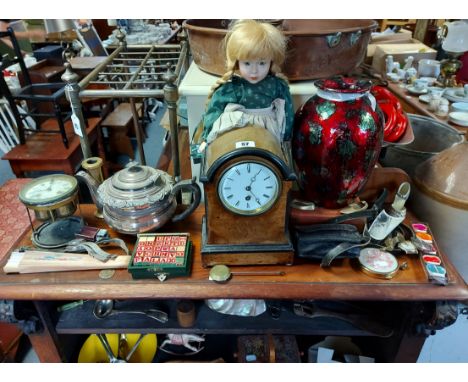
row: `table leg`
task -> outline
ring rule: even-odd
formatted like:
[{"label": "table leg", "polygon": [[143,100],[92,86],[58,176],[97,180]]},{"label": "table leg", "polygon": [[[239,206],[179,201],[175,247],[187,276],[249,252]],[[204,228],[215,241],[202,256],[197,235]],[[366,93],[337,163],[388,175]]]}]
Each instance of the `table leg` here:
[{"label": "table leg", "polygon": [[24,172],[22,170],[20,165],[17,165],[11,161],[9,161],[10,165],[11,168],[13,172],[17,178],[24,178],[25,176]]},{"label": "table leg", "polygon": [[423,346],[427,337],[423,335],[419,335],[406,331],[403,336],[399,345],[397,352],[393,361],[397,363],[416,363],[418,359]]},{"label": "table leg", "polygon": [[412,312],[410,320],[406,325],[402,334],[399,345],[396,352],[394,362],[417,362],[424,343],[428,336],[435,334],[437,330],[440,330],[455,323],[458,316],[458,303],[455,301],[434,301],[436,302],[415,303],[411,306]]},{"label": "table leg", "polygon": [[49,313],[47,309],[46,303],[39,301],[35,301],[34,304],[42,324],[42,332],[32,333],[28,335],[30,341],[41,363],[53,363],[64,362],[65,358],[59,343],[58,335],[56,332]]}]

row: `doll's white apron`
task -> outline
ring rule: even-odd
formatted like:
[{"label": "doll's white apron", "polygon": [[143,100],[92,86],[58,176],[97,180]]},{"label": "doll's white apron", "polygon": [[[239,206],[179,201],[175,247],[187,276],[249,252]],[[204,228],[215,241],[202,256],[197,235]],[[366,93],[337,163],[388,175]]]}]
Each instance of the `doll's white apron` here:
[{"label": "doll's white apron", "polygon": [[232,103],[227,104],[224,111],[214,123],[212,129],[207,138],[208,145],[219,136],[231,130],[244,127],[247,125],[254,125],[265,128],[271,132],[281,142],[285,132],[285,103],[284,99],[276,98],[269,107],[260,109],[246,109],[243,105]]}]

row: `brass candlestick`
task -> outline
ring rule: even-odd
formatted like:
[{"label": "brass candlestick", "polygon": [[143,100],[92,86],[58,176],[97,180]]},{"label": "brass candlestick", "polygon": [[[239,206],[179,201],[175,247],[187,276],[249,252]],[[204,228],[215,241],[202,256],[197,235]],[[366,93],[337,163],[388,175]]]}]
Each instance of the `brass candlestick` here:
[{"label": "brass candlestick", "polygon": [[[103,160],[98,157],[91,157],[83,160],[81,164],[84,169],[100,184],[104,181],[102,172]],[[102,219],[103,215],[102,209],[98,208],[95,213],[95,217]],[[98,204],[93,199],[96,205]]]},{"label": "brass candlestick", "polygon": [[441,82],[444,87],[457,87],[456,74],[462,66],[462,62],[457,58],[461,55],[452,53],[452,57],[445,59],[441,61],[441,73],[438,80]]}]

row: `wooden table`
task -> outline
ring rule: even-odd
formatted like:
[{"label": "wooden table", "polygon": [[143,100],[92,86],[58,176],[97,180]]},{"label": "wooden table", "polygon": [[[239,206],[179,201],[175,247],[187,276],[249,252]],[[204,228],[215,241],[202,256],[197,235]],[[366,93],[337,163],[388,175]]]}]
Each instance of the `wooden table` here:
[{"label": "wooden table", "polygon": [[80,76],[80,78],[83,78],[104,61],[107,59],[107,56],[93,56],[89,57],[72,57],[69,61],[74,72]]},{"label": "wooden table", "polygon": [[[70,175],[74,175],[81,163],[83,156],[79,138],[73,131],[71,120],[65,122],[65,127],[69,141],[69,145],[68,149],[64,147],[62,140],[61,135],[48,133],[38,132],[28,136],[24,145],[18,145],[11,150],[2,157],[3,160],[8,160],[15,176],[19,178],[24,177],[26,172],[37,171],[60,171]],[[104,158],[104,150],[100,136],[99,126],[100,118],[89,118],[86,130],[91,145],[96,143],[98,155]],[[43,128],[48,128],[44,124]]]},{"label": "wooden table", "polygon": [[418,95],[414,95],[409,93],[406,89],[403,84],[399,83],[393,83],[389,82],[388,87],[400,100],[405,111],[411,113],[418,114],[430,117],[434,119],[447,124],[455,128],[467,138],[467,134],[468,128],[457,125],[453,123],[449,120],[448,116],[442,117],[436,115],[428,109],[428,104],[421,102]]},{"label": "wooden table", "polygon": [[[62,65],[55,65],[51,64],[48,60],[44,59],[37,62],[37,63],[32,66],[28,68],[29,75],[32,83],[46,83],[61,82],[61,75],[65,72],[65,67]],[[25,86],[23,78],[22,72],[19,72],[19,77],[21,85]]]},{"label": "wooden table", "polygon": [[[244,318],[229,316],[228,321],[219,314],[210,312],[202,303],[198,315],[200,323],[196,328],[183,329],[178,326],[172,304],[173,299],[244,298],[276,300],[289,300],[297,299],[339,301],[366,301],[381,312],[402,309],[393,320],[398,320],[398,328],[391,337],[385,339],[393,350],[388,359],[415,362],[427,334],[414,332],[415,323],[421,324],[423,313],[427,314],[426,308],[434,306],[433,301],[457,300],[468,300],[468,289],[447,258],[442,256],[448,272],[449,285],[443,287],[430,284],[426,279],[419,259],[407,256],[399,261],[407,261],[409,267],[390,280],[372,278],[360,272],[347,260],[340,260],[326,270],[317,264],[298,261],[293,266],[274,266],[236,267],[236,270],[277,270],[286,272],[286,276],[234,276],[227,284],[215,284],[208,280],[208,269],[202,268],[200,255],[201,219],[205,209],[200,206],[189,218],[179,223],[166,225],[162,232],[190,232],[194,247],[192,272],[190,277],[173,278],[163,282],[153,279],[133,280],[127,270],[117,270],[114,276],[107,280],[100,279],[98,271],[65,272],[34,274],[5,274],[0,270],[0,298],[33,301],[45,328],[43,332],[29,335],[41,362],[64,360],[58,334],[109,332],[153,332],[160,333],[189,332],[210,333],[285,332],[319,335],[325,334],[371,336],[367,331],[334,320],[302,321],[290,313],[284,313],[286,327],[264,315],[252,319],[251,323]],[[97,299],[140,300],[162,300],[169,306],[171,320],[166,326],[147,319],[97,320],[92,315],[92,302],[85,303],[82,307],[58,314],[52,300],[92,300]],[[104,226],[104,222],[93,217],[94,206],[84,204],[79,208],[89,225]],[[135,240],[134,236],[121,235],[131,250]],[[28,233],[19,245],[30,245]],[[1,269],[7,260],[7,256],[0,260]],[[116,232],[109,230],[112,237],[118,236]],[[212,314],[217,314],[217,319],[212,319]]]},{"label": "wooden table", "polygon": [[85,70],[89,72],[90,71],[94,69],[100,64],[104,61],[105,61],[107,56],[91,56],[89,57],[72,57],[69,61],[74,71],[79,70]]}]

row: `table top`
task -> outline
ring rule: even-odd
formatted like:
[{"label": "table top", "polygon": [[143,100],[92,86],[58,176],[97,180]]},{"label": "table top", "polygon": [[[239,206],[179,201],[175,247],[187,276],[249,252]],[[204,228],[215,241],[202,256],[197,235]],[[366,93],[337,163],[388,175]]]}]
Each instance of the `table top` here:
[{"label": "table top", "polygon": [[402,100],[403,100],[416,110],[415,111],[419,114],[433,118],[439,121],[447,124],[457,129],[461,133],[467,137],[468,128],[457,125],[453,123],[449,120],[448,116],[442,117],[436,115],[428,109],[428,104],[421,102],[418,95],[414,95],[409,93],[406,89],[404,85],[400,83],[390,83],[389,81],[388,88]]},{"label": "table top", "polygon": [[[449,284],[443,287],[431,284],[427,281],[419,258],[412,256],[399,257],[400,263],[406,261],[409,266],[407,270],[401,271],[391,280],[373,278],[359,271],[348,259],[335,261],[330,268],[321,268],[319,264],[296,259],[293,266],[280,265],[266,266],[239,266],[234,270],[264,270],[285,271],[285,276],[235,276],[225,284],[217,284],[208,280],[209,269],[203,268],[200,254],[201,222],[205,207],[200,206],[193,214],[183,221],[175,224],[168,224],[159,232],[189,232],[193,243],[193,262],[191,276],[173,278],[162,282],[155,279],[133,280],[126,269],[117,270],[111,279],[103,280],[99,278],[99,271],[92,270],[84,271],[26,274],[5,274],[2,269],[9,257],[0,258],[0,298],[6,299],[49,300],[98,299],[147,299],[188,298],[192,299],[223,298],[307,299],[350,300],[377,300],[381,301],[464,300],[468,299],[468,288],[446,257],[441,254],[448,273]],[[107,227],[103,221],[94,217],[95,206],[91,205],[81,205],[79,210],[89,225]],[[128,235],[120,235],[132,250],[136,237]],[[30,245],[30,231],[23,238],[19,245]],[[109,232],[112,237],[120,236],[109,228]]]},{"label": "table top", "polygon": [[62,65],[51,65],[46,58],[39,61],[30,67],[28,68],[30,76],[35,74],[42,75],[48,80],[51,78],[63,73],[65,71],[65,67]]},{"label": "table top", "polygon": [[92,70],[107,59],[107,56],[92,56],[90,57],[73,57],[70,59],[70,63],[73,69],[78,70]]},{"label": "table top", "polygon": [[[169,44],[177,35],[180,31],[181,30],[181,26],[177,26],[174,30],[173,28],[171,32],[166,38],[159,42],[158,41],[158,45],[160,45]],[[145,46],[150,46],[151,44],[140,43],[130,44],[127,42],[127,46],[130,48],[137,48]],[[105,47],[109,50],[116,49],[120,45],[116,43],[113,43],[108,45]],[[132,35],[130,34],[131,35],[127,35],[127,40],[128,42],[128,36]]]},{"label": "table top", "polygon": [[[51,119],[44,123],[42,127],[46,130],[57,130],[57,134],[50,134],[44,133],[39,130],[38,133],[32,134],[26,141],[24,145],[18,145],[3,156],[2,159],[12,162],[25,161],[38,161],[42,162],[53,161],[67,161],[80,147],[80,139],[74,132],[72,121],[70,119],[64,122],[64,126],[67,137],[69,141],[69,147],[67,148],[63,145],[61,135],[59,134],[58,125],[55,120]],[[97,129],[100,118],[87,118],[87,123],[86,132],[92,144],[97,138]]]}]

